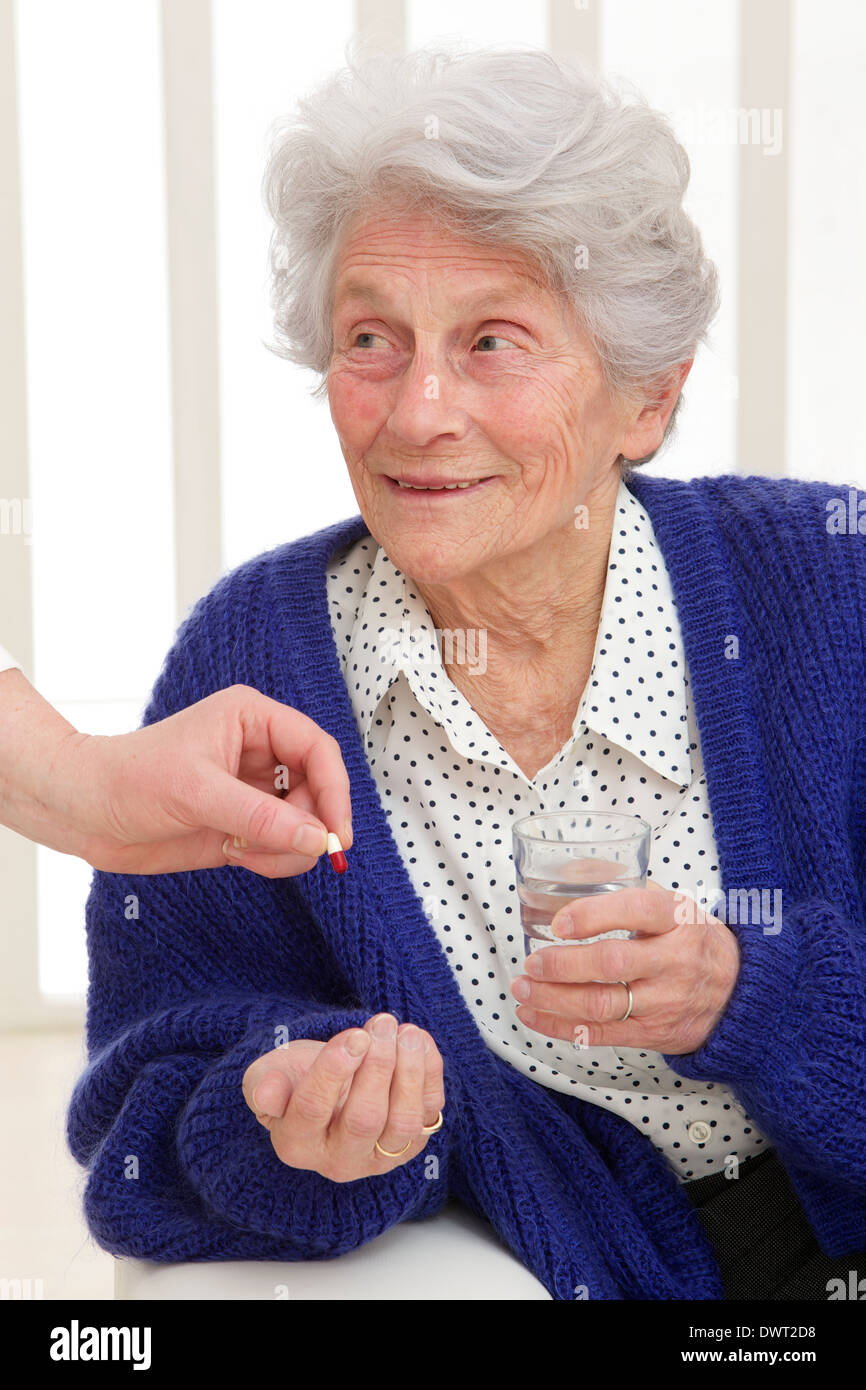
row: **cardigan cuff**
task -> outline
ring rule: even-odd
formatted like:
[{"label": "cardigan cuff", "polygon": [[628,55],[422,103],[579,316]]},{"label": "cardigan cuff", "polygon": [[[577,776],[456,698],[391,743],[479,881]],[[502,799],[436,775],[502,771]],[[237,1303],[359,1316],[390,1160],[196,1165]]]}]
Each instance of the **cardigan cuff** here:
[{"label": "cardigan cuff", "polygon": [[403,1219],[431,1215],[447,1201],[446,1155],[451,1142],[446,1128],[431,1137],[417,1158],[388,1172],[347,1183],[335,1183],[314,1171],[288,1167],[275,1154],[268,1130],[258,1122],[243,1097],[242,1078],[249,1064],[275,1047],[274,1028],[280,1028],[280,1043],[309,1037],[323,1042],[347,1028],[364,1026],[370,1011],[334,1009],[281,1019],[278,1013],[253,1029],[247,1037],[214,1063],[189,1099],[177,1126],[177,1152],[183,1169],[195,1189],[213,1211],[236,1226],[291,1243],[300,1258],[335,1256],[361,1245]]},{"label": "cardigan cuff", "polygon": [[761,923],[732,925],[740,950],[740,970],[728,1003],[718,1023],[698,1049],[689,1054],[662,1054],[667,1065],[684,1078],[734,1083],[747,1080],[763,1071],[767,1051],[777,1045],[781,1028],[792,1022],[788,1012],[794,1005],[794,995],[800,964],[799,931],[784,914],[780,929]]}]

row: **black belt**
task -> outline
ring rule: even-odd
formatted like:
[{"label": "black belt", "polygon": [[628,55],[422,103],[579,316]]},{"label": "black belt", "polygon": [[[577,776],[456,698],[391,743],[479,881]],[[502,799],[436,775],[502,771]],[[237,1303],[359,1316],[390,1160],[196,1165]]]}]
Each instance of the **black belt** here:
[{"label": "black belt", "polygon": [[718,1260],[727,1300],[828,1300],[828,1280],[842,1278],[847,1293],[850,1271],[856,1271],[854,1286],[866,1273],[866,1251],[828,1257],[820,1248],[801,1205],[775,1152],[770,1148],[741,1162],[737,1178],[727,1178],[722,1171],[683,1184],[696,1209]]}]

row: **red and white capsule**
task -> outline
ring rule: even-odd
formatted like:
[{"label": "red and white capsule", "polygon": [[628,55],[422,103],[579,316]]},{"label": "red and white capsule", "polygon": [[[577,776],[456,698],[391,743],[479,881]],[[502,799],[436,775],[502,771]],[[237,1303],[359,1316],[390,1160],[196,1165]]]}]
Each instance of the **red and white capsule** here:
[{"label": "red and white capsule", "polygon": [[346,871],[347,867],[347,860],[340,841],[337,835],[329,832],[327,842],[327,852],[333,869],[338,873],[342,873]]}]

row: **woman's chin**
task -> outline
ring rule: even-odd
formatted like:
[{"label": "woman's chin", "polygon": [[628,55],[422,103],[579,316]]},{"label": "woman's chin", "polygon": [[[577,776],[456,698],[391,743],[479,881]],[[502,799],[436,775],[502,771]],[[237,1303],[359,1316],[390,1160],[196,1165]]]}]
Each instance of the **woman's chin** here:
[{"label": "woman's chin", "polygon": [[483,559],[483,548],[479,547],[470,553],[466,546],[452,548],[446,543],[431,545],[429,539],[416,545],[409,537],[395,538],[390,545],[386,539],[380,542],[392,562],[400,571],[420,584],[446,584],[476,570]]},{"label": "woman's chin", "polygon": [[365,517],[369,531],[398,570],[422,583],[437,584],[446,583],[471,573],[497,551],[497,532],[492,532],[488,541],[475,527],[468,531],[461,527],[433,526],[419,522],[394,524],[393,519],[382,515],[381,511],[371,510]]}]

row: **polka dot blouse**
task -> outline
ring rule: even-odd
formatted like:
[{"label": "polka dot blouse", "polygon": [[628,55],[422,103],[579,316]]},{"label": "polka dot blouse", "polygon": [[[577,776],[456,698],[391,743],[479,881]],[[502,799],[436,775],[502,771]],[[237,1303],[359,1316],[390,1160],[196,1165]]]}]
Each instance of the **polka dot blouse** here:
[{"label": "polka dot blouse", "polygon": [[668,1159],[681,1182],[721,1169],[730,1154],[743,1159],[769,1143],[725,1086],[679,1078],[655,1052],[613,1047],[576,1048],[526,1028],[517,1017],[509,985],[522,970],[525,955],[514,876],[511,825],[524,815],[575,807],[640,815],[654,827],[649,875],[663,887],[682,890],[705,908],[722,889],[696,722],[674,596],[650,520],[633,494],[620,482],[610,549],[608,572],[591,672],[566,745],[529,781],[446,674],[440,640],[423,599],[369,534],[331,556],[327,582],[331,625],[366,756],[401,856],[469,1007],[490,1048],[541,1084],[615,1111],[636,1126]]}]

